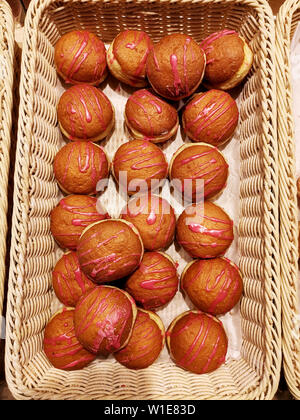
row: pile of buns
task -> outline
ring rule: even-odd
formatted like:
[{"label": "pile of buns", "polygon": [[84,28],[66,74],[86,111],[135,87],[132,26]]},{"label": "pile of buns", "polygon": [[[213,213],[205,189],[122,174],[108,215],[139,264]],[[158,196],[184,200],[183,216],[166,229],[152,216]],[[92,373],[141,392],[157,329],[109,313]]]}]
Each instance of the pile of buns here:
[{"label": "pile of buns", "polygon": [[[45,328],[44,352],[54,367],[66,370],[81,369],[100,356],[113,355],[116,361],[131,369],[142,369],[151,365],[159,356],[166,342],[171,359],[182,368],[198,374],[214,371],[225,361],[228,345],[228,338],[218,316],[227,313],[238,303],[243,291],[242,277],[237,265],[223,256],[234,239],[233,222],[223,209],[209,200],[222,193],[228,177],[228,164],[218,147],[231,139],[238,124],[239,112],[235,101],[227,91],[241,83],[251,69],[253,54],[245,41],[236,31],[226,29],[208,36],[199,44],[190,36],[178,33],[165,36],[155,44],[144,31],[126,30],[118,34],[107,50],[100,38],[84,29],[63,34],[55,46],[55,63],[58,75],[67,86],[57,105],[58,123],[66,143],[58,152],[53,163],[54,175],[64,196],[51,212],[50,225],[53,237],[64,253],[53,269],[53,290],[64,307],[52,316]],[[122,83],[135,89],[128,99],[124,111],[124,120],[129,139],[117,149],[111,163],[104,148],[97,143],[109,136],[115,127],[115,106],[99,86],[109,74]],[[102,206],[100,193],[106,186],[111,172],[119,189],[124,190],[129,200],[117,218],[112,218]],[[194,309],[183,313],[173,320],[166,330],[156,311],[171,302],[178,290],[192,302]],[[155,193],[167,177],[180,195],[190,201],[178,218],[169,202]],[[174,241],[193,258],[179,277],[176,264],[165,251]],[[190,140],[179,148],[168,163],[160,144],[175,138],[180,127]],[[179,118],[178,100],[185,102]],[[197,92],[200,85],[208,90]]]}]

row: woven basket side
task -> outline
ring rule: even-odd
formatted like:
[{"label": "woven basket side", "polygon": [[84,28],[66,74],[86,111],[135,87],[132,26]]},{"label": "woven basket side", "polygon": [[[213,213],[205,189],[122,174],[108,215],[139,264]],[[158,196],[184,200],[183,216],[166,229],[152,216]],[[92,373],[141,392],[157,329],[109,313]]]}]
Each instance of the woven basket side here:
[{"label": "woven basket side", "polygon": [[295,153],[293,107],[290,67],[290,45],[292,37],[300,17],[300,1],[287,0],[280,9],[276,25],[277,36],[276,43],[277,77],[278,124],[279,171],[280,237],[281,263],[282,309],[283,351],[284,370],[287,382],[293,395],[300,400],[300,337],[296,319],[298,308],[297,295],[298,269],[298,218],[295,162]]},{"label": "woven basket side", "polygon": [[[274,80],[274,35],[273,18],[269,7],[264,1],[222,2],[208,1],[194,2],[113,2],[45,1],[34,0],[26,19],[26,39],[22,56],[21,94],[17,158],[15,177],[13,228],[8,308],[6,360],[6,377],[11,390],[17,398],[81,398],[142,398],[213,398],[270,399],[276,391],[279,379],[281,347],[280,338],[280,298],[278,278],[278,255],[276,113],[274,106],[275,87]],[[168,363],[154,365],[145,372],[131,372],[110,361],[92,364],[81,372],[59,372],[51,367],[42,352],[43,329],[50,315],[53,293],[51,289],[51,270],[57,258],[55,244],[49,232],[49,213],[57,201],[58,189],[52,174],[52,162],[59,144],[55,107],[57,99],[54,94],[57,78],[53,65],[53,45],[62,32],[78,27],[95,28],[110,42],[117,31],[129,25],[136,27],[137,10],[141,17],[141,25],[152,32],[148,16],[152,9],[160,16],[153,23],[153,34],[161,38],[158,28],[186,31],[201,39],[203,35],[226,26],[237,28],[251,41],[256,50],[261,50],[256,61],[256,72],[246,84],[241,112],[244,133],[241,139],[242,161],[240,244],[242,270],[246,277],[245,297],[242,306],[244,341],[241,360],[231,362],[214,373],[200,377],[181,370]],[[201,10],[207,18],[202,20],[198,29],[195,13],[199,4],[203,6]],[[188,8],[190,19],[180,18]],[[89,11],[82,10],[82,4],[89,5]],[[139,3],[146,7],[142,14]],[[102,13],[108,6],[110,12]],[[216,16],[209,22],[214,11]]]},{"label": "woven basket side", "polygon": [[0,3],[0,85],[0,198],[1,196],[0,205],[0,316],[2,315],[4,295],[4,285],[6,274],[6,267],[5,263],[6,251],[7,217],[8,202],[7,195],[8,178],[10,161],[10,149],[12,118],[13,94],[13,84],[14,44],[14,22],[12,12],[10,7],[5,0]]}]

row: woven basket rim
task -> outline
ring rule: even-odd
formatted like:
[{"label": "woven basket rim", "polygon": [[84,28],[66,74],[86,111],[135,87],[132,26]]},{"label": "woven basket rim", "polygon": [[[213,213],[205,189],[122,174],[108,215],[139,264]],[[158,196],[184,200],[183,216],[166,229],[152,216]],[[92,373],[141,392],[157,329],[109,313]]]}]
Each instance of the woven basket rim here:
[{"label": "woven basket rim", "polygon": [[282,298],[283,362],[285,376],[289,389],[295,398],[300,399],[300,335],[295,330],[295,319],[298,308],[297,296],[298,268],[298,235],[295,223],[298,217],[297,210],[295,159],[294,129],[290,64],[290,52],[292,24],[295,12],[300,8],[300,0],[286,0],[279,10],[276,25],[276,49],[277,71],[278,117],[279,173],[279,194],[281,241],[280,247],[281,251],[281,269],[282,285],[281,294]]},{"label": "woven basket rim", "polygon": [[[277,213],[278,205],[277,179],[278,175],[277,161],[276,122],[276,102],[268,100],[266,104],[267,112],[265,124],[270,123],[269,130],[273,131],[267,143],[270,147],[265,158],[268,162],[268,181],[270,188],[266,189],[271,196],[269,205],[271,214],[266,214],[269,223],[266,229],[271,229],[273,233],[269,233],[269,239],[271,243],[272,253],[268,261],[268,269],[270,273],[271,284],[266,284],[267,293],[271,298],[266,300],[266,317],[271,322],[266,325],[266,336],[271,340],[266,347],[266,365],[261,380],[257,386],[249,385],[249,389],[241,395],[232,395],[232,399],[271,399],[277,391],[280,376],[281,354],[281,336],[279,278],[279,234]],[[29,75],[24,73],[24,63],[26,59],[32,62],[34,47],[36,40],[32,35],[38,26],[39,20],[44,10],[53,3],[86,3],[90,1],[84,0],[33,0],[30,5],[25,19],[25,38],[23,50],[21,69],[20,98],[18,133],[18,144],[16,164],[15,187],[14,196],[13,229],[16,235],[12,238],[8,298],[13,299],[13,279],[15,275],[12,268],[17,262],[21,263],[27,257],[20,252],[17,242],[16,231],[20,230],[20,222],[17,218],[17,207],[20,203],[20,197],[17,188],[20,183],[20,173],[18,169],[22,163],[26,162],[26,156],[21,159],[20,154],[22,139],[21,129],[24,124],[23,116],[24,112],[24,96],[31,97],[32,87]],[[225,2],[234,3],[254,9],[258,14],[263,24],[262,30],[269,42],[271,60],[268,60],[269,70],[275,77],[275,51],[273,47],[275,40],[275,31],[273,15],[267,0],[222,0]],[[19,399],[35,398],[35,390],[27,388],[24,384],[18,386],[16,378],[12,378],[12,368],[17,371],[19,381],[22,369],[18,353],[18,344],[16,344],[15,356],[13,361],[6,345],[6,376],[9,387],[14,396]],[[220,4],[220,0],[202,0],[196,1],[176,0],[171,3],[197,3],[201,4],[212,3]],[[11,330],[11,323],[14,323],[12,312],[7,323],[6,335],[10,340]],[[268,86],[270,95],[275,98],[275,81],[273,77]],[[16,262],[16,249],[20,253]],[[26,192],[26,182],[22,189]],[[111,0],[104,0],[103,3],[109,3]],[[90,3],[94,3],[102,0],[94,0]],[[145,2],[136,0],[136,4]],[[29,150],[25,145],[25,152]],[[124,0],[129,3],[133,0]],[[168,399],[164,394],[163,399]],[[162,2],[158,0],[154,2]]]}]

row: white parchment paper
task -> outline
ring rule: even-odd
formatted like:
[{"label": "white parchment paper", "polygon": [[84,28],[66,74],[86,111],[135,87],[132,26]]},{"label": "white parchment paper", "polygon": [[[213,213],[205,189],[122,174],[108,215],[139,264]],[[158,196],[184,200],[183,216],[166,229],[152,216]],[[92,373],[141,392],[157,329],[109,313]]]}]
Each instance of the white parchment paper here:
[{"label": "white parchment paper", "polygon": [[[223,154],[229,165],[229,175],[227,185],[222,193],[214,202],[222,207],[234,221],[235,238],[225,255],[238,265],[239,261],[238,240],[239,196],[239,185],[240,179],[239,164],[240,160],[239,141],[239,126],[231,141],[221,147]],[[111,160],[119,146],[130,139],[124,126],[124,111],[127,98],[136,90],[121,83],[110,76],[100,87],[110,100],[115,108],[116,124],[114,132],[106,139],[98,143],[103,147]],[[241,324],[239,303],[230,312],[220,317],[228,336],[229,342],[227,359],[239,359],[242,340]],[[116,184],[111,174],[108,187],[100,197],[101,202],[112,217],[118,217],[126,202],[126,197],[121,196],[117,191]],[[166,329],[175,317],[186,310],[193,309],[193,305],[183,298],[182,294],[178,291],[176,295],[170,303],[156,312],[161,317]],[[171,256],[178,265],[178,274],[181,274],[186,264],[193,259],[182,249],[173,243],[165,252]],[[190,142],[179,128],[176,140],[158,145],[164,152],[169,163],[172,155],[182,144]],[[170,196],[167,182],[163,188],[161,195],[169,200],[178,217],[183,209],[174,196]],[[166,346],[156,362],[170,361]],[[59,81],[57,87],[59,97],[67,87]],[[53,311],[58,309],[61,305],[56,300],[52,305]],[[61,146],[65,145],[65,140],[61,136]],[[180,101],[178,108],[182,107],[184,103]],[[239,107],[239,95],[236,100]],[[62,252],[58,250],[58,258]]]}]

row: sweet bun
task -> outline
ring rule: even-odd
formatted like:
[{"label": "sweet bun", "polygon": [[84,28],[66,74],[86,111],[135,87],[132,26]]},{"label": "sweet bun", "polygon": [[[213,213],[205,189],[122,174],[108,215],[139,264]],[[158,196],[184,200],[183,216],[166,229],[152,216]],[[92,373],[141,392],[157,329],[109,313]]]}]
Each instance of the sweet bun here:
[{"label": "sweet bun", "polygon": [[101,147],[91,142],[71,142],[62,147],[56,155],[54,159],[54,173],[61,190],[68,194],[96,194],[99,181],[106,181],[109,175],[109,162],[105,152]]},{"label": "sweet bun", "polygon": [[95,284],[88,278],[84,274],[80,268],[78,258],[76,252],[73,251],[69,251],[62,256],[57,262],[52,273],[52,283],[54,291],[58,299],[67,307],[75,307],[78,300],[85,292],[91,288],[95,287]]},{"label": "sweet bun", "polygon": [[78,339],[83,346],[89,351],[94,354],[105,356],[119,350],[125,346],[130,338],[137,314],[137,309],[134,301],[128,293],[116,287],[106,286],[101,285],[90,290],[80,298],[75,308],[74,317],[75,332]]},{"label": "sweet bun", "polygon": [[66,138],[72,141],[91,141],[96,142],[102,140],[110,134],[115,124],[115,114],[114,109],[109,99],[100,89],[86,84],[74,85],[68,89],[61,95],[57,108],[57,114],[60,129]]},{"label": "sweet bun", "polygon": [[[158,187],[160,182],[166,178],[168,170],[168,164],[165,156],[162,150],[157,146],[151,142],[144,140],[135,139],[121,145],[115,153],[112,164],[112,169],[113,175],[117,183],[130,195],[137,192],[145,192],[153,188]],[[124,177],[124,173],[127,175]]]},{"label": "sweet bun", "polygon": [[76,30],[67,33],[62,36],[55,45],[54,60],[57,72],[62,79],[67,83],[71,84],[86,83],[96,86],[103,82],[107,75],[106,50],[104,44],[101,39],[94,34],[86,30]]},{"label": "sweet bun", "polygon": [[153,46],[152,40],[150,38],[144,31],[134,30],[126,30],[119,33],[112,42],[107,52],[107,63],[110,71],[116,79],[128,85],[135,87],[145,87],[148,83],[146,77],[146,63],[148,55]]},{"label": "sweet bun", "polygon": [[214,89],[204,92],[195,94],[185,107],[182,116],[182,122],[184,131],[191,140],[197,142],[204,142],[215,146],[219,146],[225,143],[231,139],[238,124],[239,113],[237,105],[235,101],[228,93],[221,90]]},{"label": "sweet bun", "polygon": [[223,326],[220,320],[210,315],[199,311],[194,310],[183,313],[173,320],[166,333],[166,342],[171,357],[177,366],[194,373],[199,374],[203,374],[212,372],[219,368],[225,361],[228,347],[228,340]]},{"label": "sweet bun", "polygon": [[165,328],[159,316],[155,313],[138,308],[137,313],[137,317],[133,329],[132,334],[126,346],[122,349],[114,353],[115,359],[121,364],[130,369],[143,369],[153,364],[154,362],[159,356],[164,346],[165,338]]},{"label": "sweet bun", "polygon": [[191,256],[195,258],[214,258],[218,256],[222,256],[230,246],[234,238],[233,226],[233,222],[222,208],[215,204],[205,200],[202,207],[202,203],[190,205],[182,212],[177,221],[176,232],[177,241],[186,251]]},{"label": "sweet bun", "polygon": [[197,309],[213,315],[219,315],[227,313],[237,304],[241,297],[243,289],[243,283],[241,274],[237,266],[231,261],[223,257],[205,260],[195,260],[188,264],[184,270],[181,277],[181,289],[190,299]]},{"label": "sweet bun", "polygon": [[74,318],[74,308],[63,308],[63,309],[54,314],[47,324],[45,328],[43,342],[43,349],[48,359],[55,368],[68,371],[77,370],[82,369],[90,364],[96,357],[95,355],[87,351],[80,343],[76,337],[73,318]]},{"label": "sweet bun", "polygon": [[127,101],[125,109],[125,123],[130,133],[134,138],[148,140],[154,143],[161,143],[166,141],[175,136],[178,130],[179,124],[179,119],[176,109],[155,95],[150,91],[145,89],[141,89],[132,94]]},{"label": "sweet bun", "polygon": [[65,249],[76,250],[77,245],[80,235],[86,227],[92,223],[105,219],[109,217],[108,213],[104,210],[96,198],[94,197],[83,195],[70,195],[61,199],[57,205],[51,212],[50,217],[50,231],[61,248]]},{"label": "sweet bun", "polygon": [[200,43],[200,46],[204,51],[206,55],[206,66],[204,78],[204,84],[212,88],[224,90],[228,90],[233,88],[240,84],[247,75],[251,68],[253,61],[253,54],[247,43],[236,31],[225,29],[224,30],[211,34]]},{"label": "sweet bun", "polygon": [[104,220],[98,223],[94,223],[84,230],[79,240],[77,248],[77,253],[81,269],[91,279],[96,283],[100,283],[109,282],[120,279],[132,273],[138,266],[142,259],[144,250],[142,241],[138,231],[133,225],[124,220],[118,219],[111,219],[109,220]]},{"label": "sweet bun", "polygon": [[167,248],[173,241],[175,233],[176,221],[175,213],[172,207],[165,199],[149,193],[131,199],[121,211],[121,218],[133,224],[138,230],[141,236],[145,249],[151,251],[163,249]]},{"label": "sweet bun", "polygon": [[160,95],[165,98],[172,100],[179,100],[188,96],[195,92],[202,80],[204,75],[206,59],[203,49],[190,37],[184,34],[177,33],[165,36],[156,44],[149,54],[146,65],[146,71],[148,79],[153,89]]},{"label": "sweet bun", "polygon": [[205,143],[187,143],[180,147],[174,154],[169,165],[169,177],[175,188],[183,194],[184,198],[196,202],[202,199],[206,199],[214,197],[219,194],[225,188],[228,177],[228,165],[222,153],[215,147]]},{"label": "sweet bun", "polygon": [[142,260],[137,270],[127,279],[125,287],[129,294],[134,298],[138,305],[139,305],[146,309],[154,310],[170,302],[175,295],[178,289],[178,277],[175,263],[173,261],[168,255],[161,252],[145,252]]}]

